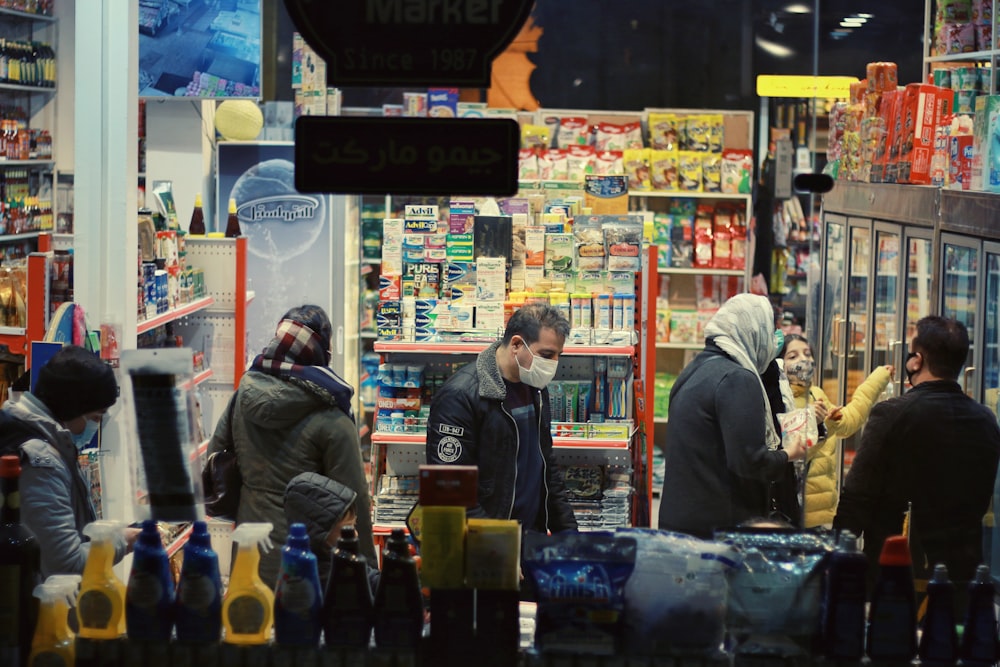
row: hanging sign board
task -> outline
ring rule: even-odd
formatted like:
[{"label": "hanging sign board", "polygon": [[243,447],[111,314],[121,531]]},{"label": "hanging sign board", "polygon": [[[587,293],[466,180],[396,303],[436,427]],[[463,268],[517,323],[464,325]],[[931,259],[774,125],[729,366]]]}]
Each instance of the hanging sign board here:
[{"label": "hanging sign board", "polygon": [[321,2],[314,0],[284,0],[289,15],[306,42],[326,61],[328,86],[446,86],[489,88],[492,61],[515,38],[534,5],[531,0],[343,0],[336,2]]},{"label": "hanging sign board", "polygon": [[847,99],[850,95],[850,84],[859,82],[856,77],[842,76],[770,75],[758,75],[756,82],[756,91],[758,96],[763,97],[794,98],[814,98],[825,99],[840,98]]},{"label": "hanging sign board", "polygon": [[303,116],[295,122],[295,188],[301,193],[464,195],[514,195],[517,191],[518,153],[520,134],[517,122],[510,119],[466,119],[383,117]]}]

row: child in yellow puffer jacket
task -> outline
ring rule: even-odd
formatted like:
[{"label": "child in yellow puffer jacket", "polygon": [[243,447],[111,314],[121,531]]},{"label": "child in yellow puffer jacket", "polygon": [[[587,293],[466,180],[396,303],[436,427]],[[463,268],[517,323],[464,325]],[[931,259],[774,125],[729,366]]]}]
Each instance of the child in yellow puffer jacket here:
[{"label": "child in yellow puffer jacket", "polygon": [[827,437],[808,450],[805,496],[804,527],[828,526],[832,523],[838,505],[837,473],[841,438],[849,437],[858,431],[867,419],[871,408],[885,389],[892,375],[892,366],[877,367],[856,390],[850,401],[844,407],[833,407],[822,388],[811,384],[815,366],[811,347],[805,338],[797,334],[789,334],[779,352],[794,396],[796,409],[813,405],[818,420],[825,425]]}]

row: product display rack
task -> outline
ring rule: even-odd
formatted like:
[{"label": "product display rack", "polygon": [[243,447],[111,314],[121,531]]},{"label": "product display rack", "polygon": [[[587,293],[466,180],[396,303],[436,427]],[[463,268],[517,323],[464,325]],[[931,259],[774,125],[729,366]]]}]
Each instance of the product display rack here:
[{"label": "product display rack", "polygon": [[[1000,7],[998,0],[990,0],[991,6],[990,23],[993,23],[991,48],[967,52],[938,55],[933,55],[934,42],[935,4],[941,0],[925,0],[924,17],[923,56],[923,80],[928,81],[935,64],[944,63],[970,63],[983,66],[988,65],[991,72],[996,72],[1000,61],[1000,41],[997,34],[997,12]],[[990,76],[987,88],[984,92],[991,95],[998,93],[998,82],[995,76]]]},{"label": "product display rack", "polygon": [[40,233],[38,237],[39,251],[31,254],[28,258],[25,306],[26,312],[26,327],[0,327],[0,345],[6,347],[10,353],[24,356],[26,367],[30,366],[30,342],[40,341],[44,338],[49,319],[49,269],[52,258],[52,235],[47,233]]}]

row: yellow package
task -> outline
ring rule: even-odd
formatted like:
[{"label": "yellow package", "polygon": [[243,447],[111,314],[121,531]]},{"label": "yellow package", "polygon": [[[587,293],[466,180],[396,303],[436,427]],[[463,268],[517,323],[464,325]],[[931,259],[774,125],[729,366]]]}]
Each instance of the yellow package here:
[{"label": "yellow package", "polygon": [[724,118],[722,114],[712,114],[706,116],[708,123],[708,151],[714,153],[722,153],[724,146]]},{"label": "yellow package", "polygon": [[702,180],[703,176],[702,157],[702,153],[694,151],[681,151],[679,154],[679,187],[680,191],[698,192],[702,191]]},{"label": "yellow package", "polygon": [[625,171],[628,176],[630,190],[650,190],[649,149],[627,149],[623,151],[623,162]]},{"label": "yellow package", "polygon": [[521,127],[521,148],[533,148],[546,149],[550,147],[551,138],[549,127],[542,125],[532,125],[526,124]]},{"label": "yellow package", "polygon": [[677,150],[650,150],[649,157],[651,186],[653,190],[675,191],[679,189],[679,156]]},{"label": "yellow package", "polygon": [[702,163],[702,179],[703,191],[708,192],[721,192],[721,168],[722,162],[721,155],[714,153],[703,154]]},{"label": "yellow package", "polygon": [[683,147],[686,150],[702,152],[707,152],[709,148],[709,115],[701,114],[694,114],[686,117],[686,130],[685,135],[686,141]]},{"label": "yellow package", "polygon": [[472,518],[467,521],[465,570],[466,574],[466,584],[468,588],[499,590],[518,590],[520,574],[520,545],[521,531],[517,520],[483,519]]},{"label": "yellow package", "polygon": [[668,113],[649,113],[648,122],[650,141],[650,147],[655,150],[677,150],[679,146],[678,120],[676,114]]}]

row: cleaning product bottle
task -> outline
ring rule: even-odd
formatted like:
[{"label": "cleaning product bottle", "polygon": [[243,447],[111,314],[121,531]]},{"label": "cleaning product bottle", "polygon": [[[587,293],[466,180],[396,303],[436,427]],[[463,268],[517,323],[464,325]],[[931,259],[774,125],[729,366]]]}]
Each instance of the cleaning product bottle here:
[{"label": "cleaning product bottle", "polygon": [[99,520],[86,525],[83,530],[84,535],[90,538],[91,543],[82,578],[80,595],[76,606],[79,623],[78,637],[89,639],[115,639],[125,632],[125,617],[124,612],[126,587],[113,571],[115,551],[115,537],[122,532],[121,522],[107,520]]},{"label": "cleaning product bottle", "polygon": [[852,533],[845,531],[840,534],[836,550],[832,553],[826,575],[826,583],[822,611],[824,653],[827,657],[845,660],[860,660],[864,654],[866,611],[866,581],[867,557],[857,548],[857,539]]},{"label": "cleaning product bottle", "polygon": [[880,568],[870,604],[867,643],[868,656],[873,660],[910,661],[917,654],[916,633],[916,606],[911,557],[906,535],[889,536],[884,542],[879,560]]},{"label": "cleaning product bottle", "polygon": [[374,600],[374,633],[376,645],[380,647],[417,649],[422,635],[424,618],[423,600],[416,563],[410,552],[405,530],[395,527],[388,539],[383,556],[381,572]]},{"label": "cleaning product bottle", "polygon": [[20,521],[20,459],[18,455],[0,456],[0,582],[0,664],[24,665],[30,650],[33,631],[37,616],[37,602],[32,596],[32,591],[39,580],[41,564],[39,543],[32,532]]},{"label": "cleaning product bottle", "polygon": [[947,567],[940,563],[935,565],[932,577],[927,585],[927,606],[919,646],[920,662],[925,665],[953,665],[958,657],[958,639],[955,625],[954,604],[954,584],[949,580]]},{"label": "cleaning product bottle", "polygon": [[991,580],[989,566],[980,564],[968,588],[968,605],[964,621],[964,631],[962,635],[959,654],[963,665],[967,667],[988,667],[994,665],[1000,657],[1000,646],[998,646],[998,627],[996,610],[994,604],[994,588]]},{"label": "cleaning product bottle", "polygon": [[345,526],[341,530],[333,556],[330,576],[326,593],[324,597],[323,624],[326,647],[342,647],[367,648],[370,642],[373,620],[373,601],[367,571],[367,560],[359,552],[358,539],[354,526]]},{"label": "cleaning product bottle", "polygon": [[127,634],[130,640],[167,642],[171,636],[174,618],[175,588],[168,557],[162,542],[156,521],[148,519],[142,522],[142,528],[134,546],[132,565],[126,589],[125,611]]},{"label": "cleaning product bottle", "polygon": [[309,547],[309,538],[305,525],[301,523],[292,523],[286,543],[282,550],[281,566],[275,592],[274,619],[276,641],[279,645],[309,647],[314,647],[318,645],[322,628],[320,617],[323,607],[317,559]]},{"label": "cleaning product bottle", "polygon": [[75,601],[81,579],[80,575],[50,575],[43,583],[36,586],[33,595],[40,600],[39,616],[32,643],[29,661],[29,667],[72,667],[75,663],[75,636],[68,623],[69,609]]},{"label": "cleaning product bottle", "polygon": [[226,643],[243,645],[264,644],[269,641],[273,624],[274,594],[261,579],[258,572],[260,557],[258,546],[269,551],[273,546],[269,536],[273,526],[269,523],[245,523],[237,526],[231,538],[237,545],[237,553],[228,589],[223,600],[222,613]]},{"label": "cleaning product bottle", "polygon": [[176,634],[179,641],[195,643],[213,643],[218,641],[221,635],[222,586],[217,553],[213,550],[206,522],[200,520],[194,522],[192,532],[183,550],[183,561],[176,596]]}]

